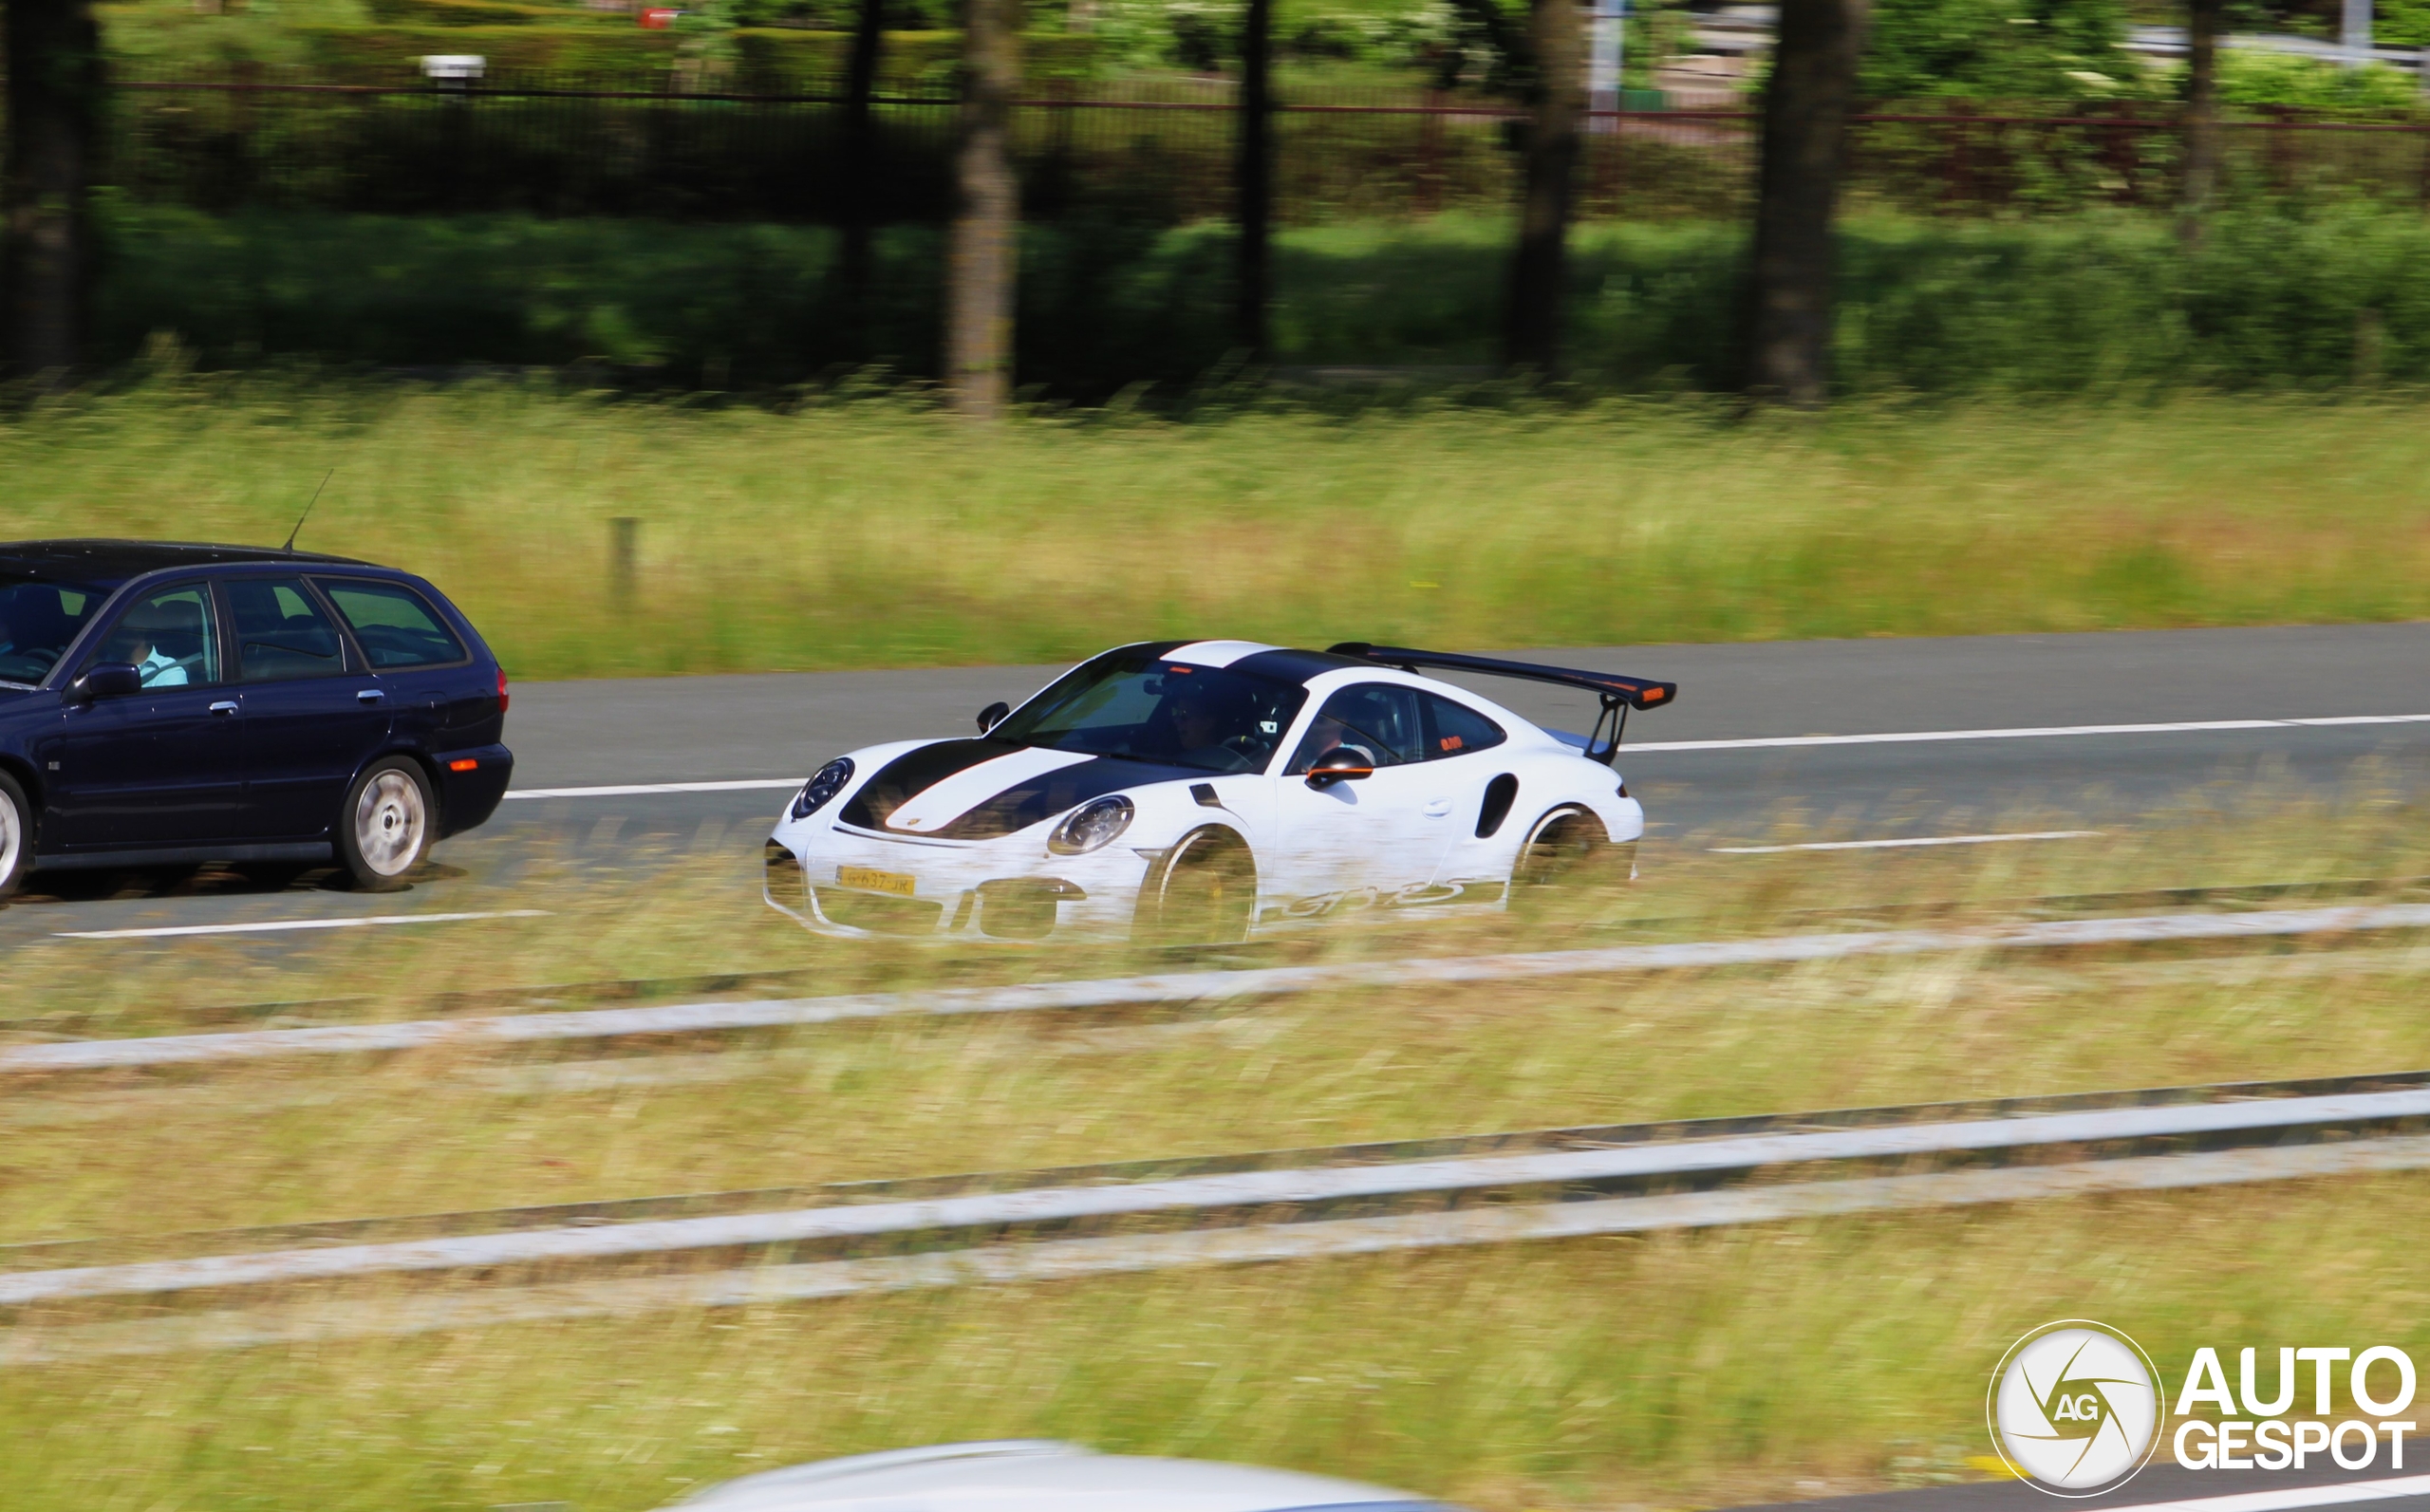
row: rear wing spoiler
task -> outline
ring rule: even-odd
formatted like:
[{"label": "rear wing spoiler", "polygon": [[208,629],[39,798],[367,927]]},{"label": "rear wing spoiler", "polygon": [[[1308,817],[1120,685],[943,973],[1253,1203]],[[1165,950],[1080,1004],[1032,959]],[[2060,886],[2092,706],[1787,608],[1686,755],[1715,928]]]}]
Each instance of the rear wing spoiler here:
[{"label": "rear wing spoiler", "polygon": [[[1677,684],[1607,673],[1558,667],[1468,655],[1344,642],[1330,647],[1331,654],[1414,670],[1429,667],[1544,682],[1597,693],[1602,707],[1584,752],[1591,758],[1608,765],[1615,759],[1629,710],[1667,706],[1676,700]],[[1610,726],[1608,745],[1604,741],[1606,724]]]}]

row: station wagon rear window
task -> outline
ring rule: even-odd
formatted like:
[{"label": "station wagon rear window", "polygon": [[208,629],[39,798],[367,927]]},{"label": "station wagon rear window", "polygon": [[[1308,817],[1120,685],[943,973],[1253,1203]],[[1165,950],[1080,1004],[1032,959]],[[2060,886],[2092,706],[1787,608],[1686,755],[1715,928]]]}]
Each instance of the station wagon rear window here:
[{"label": "station wagon rear window", "polygon": [[355,638],[375,671],[445,664],[466,660],[466,652],[459,642],[417,592],[398,585],[357,580],[319,579],[319,583],[354,632]]}]

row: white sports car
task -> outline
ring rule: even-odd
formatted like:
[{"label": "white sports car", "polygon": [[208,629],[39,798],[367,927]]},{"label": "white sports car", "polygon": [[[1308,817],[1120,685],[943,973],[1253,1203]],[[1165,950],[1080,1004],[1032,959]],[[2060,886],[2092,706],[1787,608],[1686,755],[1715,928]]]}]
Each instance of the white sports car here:
[{"label": "white sports car", "polygon": [[[835,935],[914,935],[1034,942],[1061,934],[1123,935],[1159,943],[1218,943],[1358,910],[1505,905],[1519,888],[1554,882],[1592,858],[1625,875],[1644,817],[1613,765],[1627,710],[1668,705],[1674,683],[1353,642],[1322,653],[1232,641],[1127,644],[1083,663],[1012,711],[1000,702],[979,715],[979,737],[891,742],[827,762],[786,807],[765,846],[767,901],[815,930]],[[1550,733],[1463,688],[1418,674],[1419,665],[1553,682],[1598,693],[1603,711],[1587,737]]]}]

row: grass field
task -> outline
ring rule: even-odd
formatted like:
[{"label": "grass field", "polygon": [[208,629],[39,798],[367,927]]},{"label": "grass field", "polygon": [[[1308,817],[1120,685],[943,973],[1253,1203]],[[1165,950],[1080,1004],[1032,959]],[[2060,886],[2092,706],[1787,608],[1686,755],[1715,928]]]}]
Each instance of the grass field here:
[{"label": "grass field", "polygon": [[[335,473],[299,545],[423,571],[464,605],[517,678],[1054,661],[1147,636],[1237,635],[1319,645],[1349,638],[1483,647],[2400,619],[2430,614],[2430,449],[2418,401],[2180,397],[2140,404],[1851,405],[1823,422],[1732,421],[1703,401],[1381,408],[1337,417],[1283,408],[1207,408],[1187,424],[1112,413],[1040,414],[990,432],[967,429],[900,398],[810,402],[794,411],[563,396],[541,384],[395,385],[163,377],[134,388],[46,403],[0,420],[0,538],[87,533],[277,543],[327,471]],[[617,603],[608,581],[609,519],[641,519],[638,598]]]},{"label": "grass field", "polygon": [[[470,1507],[561,1499],[587,1512],[638,1512],[700,1482],[805,1458],[937,1439],[1027,1435],[1319,1467],[1462,1499],[1487,1511],[1701,1505],[1977,1475],[1983,1374],[2011,1337],[2051,1317],[2094,1316],[2130,1330],[2167,1365],[2197,1344],[2337,1337],[2423,1348],[2421,1176],[2386,1177],[922,1296],[20,1369],[0,1383],[0,1504],[47,1511]],[[669,1046],[690,1079],[548,1092],[548,1055],[448,1054],[14,1086],[0,1144],[0,1242],[1252,1148],[1561,1124],[2413,1067],[2430,1058],[2420,1005],[2430,950],[2399,939],[2217,952],[1834,961],[1785,969],[1279,999],[1208,1014],[873,1024],[785,1032],[737,1047]],[[525,894],[552,916],[262,955],[240,943],[189,943],[127,953],[98,996],[77,942],[39,946],[11,964],[11,1008],[101,1013],[94,1034],[169,1027],[151,999],[182,987],[182,1003],[369,993],[347,1016],[409,1014],[425,992],[642,971],[814,967],[834,986],[1135,969],[1135,957],[967,956],[836,944],[773,924],[738,859],[697,862],[672,885],[532,880]],[[2397,875],[2417,869],[2430,815],[2358,798],[2344,810],[2179,821],[2095,845],[1665,862],[1622,899],[1536,928],[1496,921],[1425,939],[1357,931],[1295,951],[1305,956],[1572,943],[1598,919],[1677,917],[1689,936],[1776,928],[1785,910],[1825,904],[1940,899],[1988,917],[2004,898],[2122,887]]]}]

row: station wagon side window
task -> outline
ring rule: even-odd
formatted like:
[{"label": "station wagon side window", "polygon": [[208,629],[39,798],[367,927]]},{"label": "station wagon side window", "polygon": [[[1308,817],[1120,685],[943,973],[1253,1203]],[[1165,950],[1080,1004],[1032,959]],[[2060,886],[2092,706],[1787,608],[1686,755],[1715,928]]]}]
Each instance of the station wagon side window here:
[{"label": "station wagon side window", "polygon": [[1495,721],[1459,702],[1432,694],[1422,694],[1428,723],[1425,754],[1428,759],[1444,759],[1471,754],[1503,744],[1507,736]]},{"label": "station wagon side window", "polygon": [[1287,775],[1305,775],[1318,758],[1338,746],[1366,756],[1374,767],[1394,766],[1425,760],[1425,739],[1418,690],[1397,684],[1361,683],[1338,690],[1326,700],[1286,770]]},{"label": "station wagon side window", "polygon": [[339,675],[346,670],[343,642],[333,622],[313,599],[300,578],[236,579],[223,583],[235,639],[240,680],[249,682],[279,681]]},{"label": "station wagon side window", "polygon": [[220,646],[208,585],[188,583],[146,592],[130,604],[114,624],[84,669],[104,663],[128,663],[137,666],[144,688],[160,688],[211,685],[221,681]]},{"label": "station wagon side window", "polygon": [[361,580],[317,579],[354,633],[355,639],[374,671],[450,664],[468,659],[460,642],[421,595],[400,585]]}]

